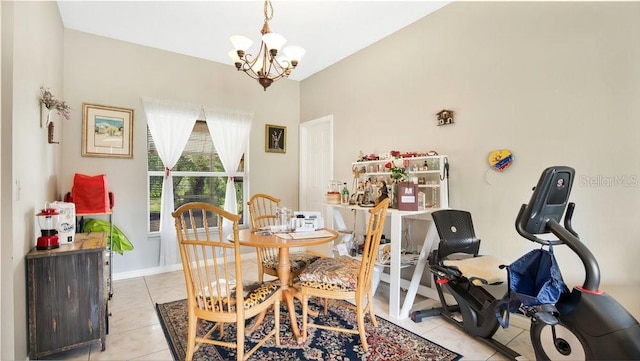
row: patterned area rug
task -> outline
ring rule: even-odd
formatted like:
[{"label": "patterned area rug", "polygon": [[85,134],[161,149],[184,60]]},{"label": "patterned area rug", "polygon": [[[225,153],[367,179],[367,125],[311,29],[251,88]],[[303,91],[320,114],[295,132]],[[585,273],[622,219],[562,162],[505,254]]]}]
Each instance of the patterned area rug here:
[{"label": "patterned area rug", "polygon": [[[281,346],[277,347],[273,338],[255,352],[249,360],[285,360],[289,361],[302,360],[365,360],[369,361],[380,360],[390,361],[397,360],[409,361],[418,360],[441,360],[454,361],[459,360],[462,356],[427,340],[384,319],[377,317],[378,327],[374,328],[366,317],[365,319],[369,348],[367,353],[363,352],[358,335],[310,328],[308,340],[303,344],[297,344],[290,329],[290,323],[286,308],[282,307],[280,322],[280,338]],[[157,312],[175,360],[184,360],[186,351],[187,328],[187,304],[186,299],[163,304],[156,304]],[[328,316],[324,316],[322,311],[314,321],[316,323],[350,325],[356,324],[355,312],[345,308],[330,304]],[[235,350],[211,345],[203,345],[194,353],[194,360],[236,360]],[[253,340],[263,337],[261,330],[256,330],[246,341],[245,350],[257,343]],[[269,312],[264,321],[264,330],[272,330],[274,321],[273,312]],[[225,328],[225,339],[235,339],[235,325],[229,324]],[[212,325],[201,320],[198,326],[198,335],[204,334]],[[316,304],[310,301],[310,308],[318,310],[322,309]],[[301,320],[298,316],[298,323],[301,328]],[[296,303],[300,315],[300,304]],[[217,338],[217,331],[213,336]]]}]

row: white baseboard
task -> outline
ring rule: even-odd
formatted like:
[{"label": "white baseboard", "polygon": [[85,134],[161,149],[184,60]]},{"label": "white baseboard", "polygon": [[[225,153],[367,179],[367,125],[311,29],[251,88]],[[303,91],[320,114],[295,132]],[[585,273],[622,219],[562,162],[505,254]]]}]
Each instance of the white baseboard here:
[{"label": "white baseboard", "polygon": [[[182,263],[166,266],[161,266],[149,268],[123,272],[113,273],[113,279],[115,281],[147,276],[177,271],[182,271]],[[256,260],[256,252],[254,251],[252,252],[242,253],[242,259],[244,260],[251,259]]]},{"label": "white baseboard", "polygon": [[113,279],[114,281],[134,278],[153,275],[182,270],[182,264],[174,264],[174,265],[149,268],[123,272],[113,273]]}]

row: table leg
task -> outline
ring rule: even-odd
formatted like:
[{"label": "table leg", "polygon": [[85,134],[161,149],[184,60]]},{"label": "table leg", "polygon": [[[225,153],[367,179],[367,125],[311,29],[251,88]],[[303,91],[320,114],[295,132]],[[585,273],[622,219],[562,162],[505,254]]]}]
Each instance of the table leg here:
[{"label": "table leg", "polygon": [[291,329],[298,343],[302,342],[302,337],[297,325],[297,316],[294,302],[294,298],[298,292],[298,290],[289,286],[289,281],[291,268],[289,254],[289,248],[285,247],[281,247],[279,250],[279,255],[278,276],[281,284],[281,288],[284,302],[286,302],[291,324]]},{"label": "table leg", "polygon": [[[434,243],[437,239],[437,230],[433,221],[431,220],[421,251],[418,262],[415,267],[409,287],[401,310],[398,318],[403,319],[407,318],[414,301],[424,270],[424,269],[428,262],[428,257],[431,249]],[[431,296],[430,295],[430,298],[437,299]],[[436,292],[433,296],[437,296]]]}]

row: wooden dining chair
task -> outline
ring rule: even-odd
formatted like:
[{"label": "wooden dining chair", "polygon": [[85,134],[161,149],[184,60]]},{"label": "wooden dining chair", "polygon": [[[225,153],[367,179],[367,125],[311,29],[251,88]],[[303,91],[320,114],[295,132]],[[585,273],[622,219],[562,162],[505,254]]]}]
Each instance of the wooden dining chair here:
[{"label": "wooden dining chair", "polygon": [[[280,199],[267,194],[255,194],[250,199],[248,203],[251,222],[251,231],[263,229],[276,225],[276,211],[280,204]],[[278,278],[278,267],[279,261],[278,252],[278,248],[268,248],[256,247],[258,268],[258,278],[259,282],[263,281],[264,273]],[[320,255],[309,252],[290,252],[291,273],[290,280],[292,280],[310,264],[320,258]]]},{"label": "wooden dining chair", "polygon": [[[208,203],[196,202],[184,204],[173,212],[187,291],[188,309],[188,334],[186,360],[191,361],[194,353],[202,344],[210,344],[237,349],[237,360],[245,360],[270,338],[275,336],[275,343],[279,346],[279,305],[281,297],[281,290],[277,282],[261,283],[253,286],[251,291],[243,289],[242,266],[238,232],[238,223],[241,216],[232,214]],[[245,321],[259,314],[267,311],[271,306],[274,310],[275,318],[274,329],[270,330],[253,348],[245,352]],[[235,340],[223,340],[225,323],[236,323]],[[197,336],[198,320],[206,320],[215,324],[205,335]],[[222,224],[225,219],[233,223],[229,234],[224,234]],[[218,338],[213,335],[217,330]]]},{"label": "wooden dining chair", "polygon": [[[302,297],[302,316],[303,340],[307,338],[309,327],[359,334],[364,352],[368,351],[364,322],[365,313],[368,313],[373,326],[378,327],[373,309],[372,278],[389,203],[388,197],[369,211],[369,218],[362,256],[361,260],[347,256],[343,256],[335,258],[323,258],[313,263],[299,275],[299,286]],[[355,306],[345,303],[339,304],[356,310],[357,324],[352,328],[344,328],[327,325],[322,325],[308,322],[308,301],[313,296],[331,300],[355,300]],[[327,315],[327,305],[325,301],[324,314]]]}]

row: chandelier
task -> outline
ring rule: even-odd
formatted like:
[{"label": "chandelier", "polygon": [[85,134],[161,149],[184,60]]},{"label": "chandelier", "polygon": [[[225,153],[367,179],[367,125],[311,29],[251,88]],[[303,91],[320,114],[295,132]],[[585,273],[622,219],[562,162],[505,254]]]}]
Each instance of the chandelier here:
[{"label": "chandelier", "polygon": [[305,52],[304,48],[297,46],[289,46],[283,49],[284,56],[280,56],[280,49],[287,40],[281,35],[270,31],[269,22],[273,17],[273,7],[270,0],[264,2],[264,24],[261,31],[262,37],[259,51],[256,57],[246,51],[254,43],[249,38],[239,35],[232,35],[230,39],[235,49],[228,52],[234,62],[236,69],[244,72],[252,78],[257,80],[265,90],[275,81],[288,77],[295,68]]}]

